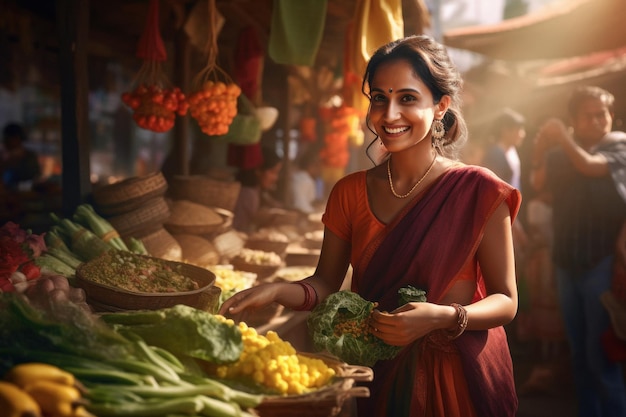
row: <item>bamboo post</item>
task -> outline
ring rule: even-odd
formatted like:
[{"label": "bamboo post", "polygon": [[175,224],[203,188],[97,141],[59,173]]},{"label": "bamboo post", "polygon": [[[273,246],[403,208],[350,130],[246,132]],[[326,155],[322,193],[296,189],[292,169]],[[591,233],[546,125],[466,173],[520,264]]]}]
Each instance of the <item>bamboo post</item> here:
[{"label": "bamboo post", "polygon": [[83,202],[91,192],[90,169],[90,144],[88,120],[88,89],[87,56],[90,0],[57,0],[56,4],[58,27],[61,95],[62,179],[62,210],[65,215],[73,213],[76,207]]}]

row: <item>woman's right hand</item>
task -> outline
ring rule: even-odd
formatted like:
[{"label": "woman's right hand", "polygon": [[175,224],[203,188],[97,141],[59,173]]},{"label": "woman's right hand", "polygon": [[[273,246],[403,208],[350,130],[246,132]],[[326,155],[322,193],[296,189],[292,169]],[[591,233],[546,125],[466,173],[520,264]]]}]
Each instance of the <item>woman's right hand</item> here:
[{"label": "woman's right hand", "polygon": [[249,314],[249,310],[260,309],[276,301],[279,295],[281,287],[286,284],[281,283],[266,283],[238,292],[224,302],[220,308],[219,314],[229,317],[236,321],[238,321],[247,314]]}]

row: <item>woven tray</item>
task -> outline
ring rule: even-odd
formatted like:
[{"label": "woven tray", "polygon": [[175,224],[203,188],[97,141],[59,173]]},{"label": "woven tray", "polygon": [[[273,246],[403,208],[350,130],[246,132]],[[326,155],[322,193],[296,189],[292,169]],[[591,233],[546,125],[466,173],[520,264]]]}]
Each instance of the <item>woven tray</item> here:
[{"label": "woven tray", "polygon": [[182,274],[198,283],[199,289],[190,291],[171,293],[155,293],[135,292],[93,282],[83,274],[89,262],[80,265],[76,271],[76,283],[78,287],[83,288],[87,296],[87,302],[93,301],[98,305],[127,310],[139,310],[146,309],[151,310],[172,307],[178,304],[183,304],[204,310],[209,307],[207,298],[202,293],[209,291],[214,285],[216,277],[211,271],[196,266],[178,262],[158,260],[178,267]]},{"label": "woven tray", "polygon": [[189,176],[175,176],[171,181],[169,191],[173,199],[177,199],[187,200],[210,207],[218,207],[232,212],[235,207],[241,187],[241,183],[234,181],[227,181],[215,179],[208,176],[198,175],[193,175]]},{"label": "woven tray", "polygon": [[255,264],[244,262],[240,260],[235,257],[231,259],[230,263],[233,265],[234,269],[247,272],[251,272],[257,274],[257,280],[264,280],[269,278],[275,274],[276,272],[282,265],[267,265]]},{"label": "woven tray", "polygon": [[350,398],[361,397],[369,397],[369,388],[362,386],[355,386],[356,381],[371,381],[373,377],[373,372],[371,368],[349,365],[339,361],[333,357],[321,354],[313,354],[299,353],[323,360],[337,372],[337,380],[329,386],[308,394],[289,396],[272,396],[267,398],[255,409],[261,417],[331,417],[339,415],[346,400]]},{"label": "woven tray", "polygon": [[261,250],[267,252],[273,252],[279,255],[284,255],[289,244],[289,242],[278,241],[274,241],[266,239],[265,240],[259,239],[248,239],[245,244],[246,248],[257,250]]},{"label": "woven tray", "polygon": [[162,196],[166,193],[168,186],[167,182],[160,171],[149,175],[128,178],[120,182],[95,188],[93,191],[93,197],[98,212],[106,216],[115,216],[132,210],[140,206],[147,201],[155,197]]},{"label": "woven tray", "polygon": [[163,197],[155,197],[144,202],[138,207],[132,210],[107,219],[123,238],[131,236],[138,237],[145,236],[152,233],[161,228],[163,222],[168,219],[170,212],[168,205]]}]

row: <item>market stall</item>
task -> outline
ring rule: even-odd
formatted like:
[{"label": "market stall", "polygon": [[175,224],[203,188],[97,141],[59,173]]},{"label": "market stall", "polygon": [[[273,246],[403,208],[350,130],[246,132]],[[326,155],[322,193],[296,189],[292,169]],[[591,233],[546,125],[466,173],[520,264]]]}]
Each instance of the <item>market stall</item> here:
[{"label": "market stall", "polygon": [[[169,259],[153,256],[146,247],[146,233],[154,224],[119,233],[92,205],[82,204],[70,218],[55,217],[55,226],[44,234],[35,234],[10,222],[0,228],[4,269],[0,278],[0,333],[1,368],[0,399],[13,412],[33,412],[29,415],[96,416],[148,415],[279,416],[301,411],[313,416],[349,415],[351,399],[368,395],[368,389],[360,384],[374,378],[368,366],[350,365],[336,356],[320,352],[307,342],[307,313],[270,308],[237,323],[216,314],[221,302],[233,293],[260,283],[276,280],[293,281],[311,273],[311,267],[286,267],[287,243],[276,229],[241,238],[247,246],[236,252],[218,252],[214,246],[192,258],[187,251],[167,251]],[[230,231],[225,221],[220,221],[221,230],[202,229],[203,225],[174,223],[170,214],[163,222],[165,230],[175,231],[177,227],[198,228],[207,241]],[[172,242],[185,249],[184,235],[173,233]],[[128,188],[142,179],[125,183]],[[109,213],[114,205],[106,206]]]}]

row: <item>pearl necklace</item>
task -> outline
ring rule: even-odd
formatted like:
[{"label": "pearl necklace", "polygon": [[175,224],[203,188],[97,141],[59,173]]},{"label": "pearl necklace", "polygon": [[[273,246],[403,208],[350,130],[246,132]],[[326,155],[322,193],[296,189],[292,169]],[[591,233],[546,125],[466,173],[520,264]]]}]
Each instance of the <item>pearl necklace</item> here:
[{"label": "pearl necklace", "polygon": [[403,199],[408,197],[421,183],[428,175],[433,167],[436,160],[437,155],[436,153],[430,165],[424,174],[409,191],[405,194],[401,195],[396,192],[394,188],[392,178],[390,166],[390,162],[391,158],[388,158],[387,163],[387,170],[388,178],[390,189],[393,195],[397,198]]}]

